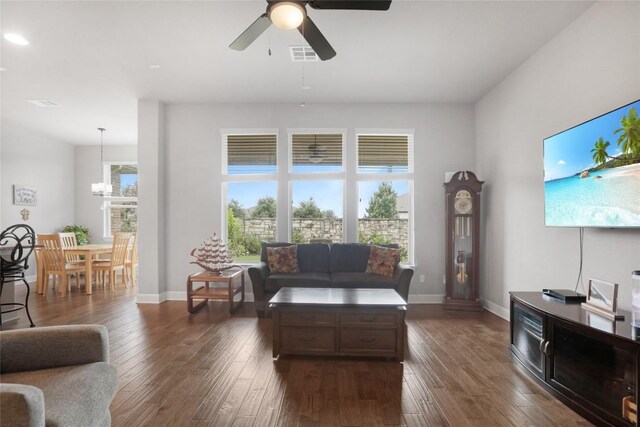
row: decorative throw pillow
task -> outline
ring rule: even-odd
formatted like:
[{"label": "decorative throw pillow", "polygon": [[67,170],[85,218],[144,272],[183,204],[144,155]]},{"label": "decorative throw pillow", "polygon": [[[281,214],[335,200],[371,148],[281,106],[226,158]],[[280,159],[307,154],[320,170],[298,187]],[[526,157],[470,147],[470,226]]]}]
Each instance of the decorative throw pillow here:
[{"label": "decorative throw pillow", "polygon": [[269,268],[272,273],[295,273],[299,272],[297,258],[297,245],[290,245],[292,246],[272,247],[267,247],[267,253]]},{"label": "decorative throw pillow", "polygon": [[366,272],[392,277],[395,268],[398,264],[400,260],[400,249],[392,248],[388,248],[372,245],[368,261]]}]

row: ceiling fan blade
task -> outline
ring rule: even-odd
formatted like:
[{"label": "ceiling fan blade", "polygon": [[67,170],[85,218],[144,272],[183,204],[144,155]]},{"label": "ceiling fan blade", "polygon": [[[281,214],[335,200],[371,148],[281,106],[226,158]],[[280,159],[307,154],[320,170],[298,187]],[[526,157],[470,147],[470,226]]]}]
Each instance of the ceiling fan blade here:
[{"label": "ceiling fan blade", "polygon": [[310,0],[308,3],[311,8],[318,9],[339,9],[362,10],[375,10],[384,11],[390,9],[391,0]]},{"label": "ceiling fan blade", "polygon": [[255,21],[235,40],[229,45],[230,48],[235,50],[240,51],[244,50],[250,45],[271,25],[271,21],[266,12]]},{"label": "ceiling fan blade", "polygon": [[336,55],[335,51],[311,19],[307,16],[303,22],[303,24],[298,27],[299,32],[300,32],[322,61],[325,61],[332,58]]}]

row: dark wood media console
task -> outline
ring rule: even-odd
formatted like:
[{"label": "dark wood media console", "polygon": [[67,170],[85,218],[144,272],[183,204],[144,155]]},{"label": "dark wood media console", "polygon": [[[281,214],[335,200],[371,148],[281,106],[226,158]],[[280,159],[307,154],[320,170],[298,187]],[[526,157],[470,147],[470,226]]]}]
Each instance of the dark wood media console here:
[{"label": "dark wood media console", "polygon": [[637,400],[640,382],[640,343],[632,335],[631,314],[626,311],[624,321],[613,321],[588,311],[578,303],[565,303],[552,297],[546,296],[539,292],[511,292],[511,351],[516,359],[534,379],[571,408],[598,425],[623,426],[637,426]]}]

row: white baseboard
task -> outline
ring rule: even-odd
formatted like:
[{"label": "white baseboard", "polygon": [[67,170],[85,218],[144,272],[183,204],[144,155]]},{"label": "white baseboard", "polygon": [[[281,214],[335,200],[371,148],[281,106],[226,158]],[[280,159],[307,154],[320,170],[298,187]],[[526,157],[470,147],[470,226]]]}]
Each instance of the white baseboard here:
[{"label": "white baseboard", "polygon": [[167,290],[166,295],[167,300],[172,301],[186,301],[186,291],[168,291]]},{"label": "white baseboard", "polygon": [[[187,300],[187,296],[186,291],[170,291],[166,292],[166,300],[173,301],[185,301]],[[245,302],[254,302],[254,297],[252,293],[245,293]],[[240,297],[235,297],[238,298]]]},{"label": "white baseboard", "polygon": [[[409,295],[409,303],[414,304],[441,304],[444,300],[444,295]],[[185,291],[168,291],[166,294],[166,299],[172,301],[186,301],[187,297]],[[252,293],[245,293],[245,302],[254,302],[254,297]]]},{"label": "white baseboard", "polygon": [[505,320],[510,321],[510,314],[509,309],[507,309],[494,303],[493,302],[484,300],[482,303],[483,303],[483,307],[488,311],[504,319]]},{"label": "white baseboard", "polygon": [[[160,294],[138,294],[136,298],[136,303],[143,304],[158,304],[167,301],[187,301],[186,291],[168,291]],[[409,304],[443,304],[445,296],[440,294],[409,294]],[[494,303],[485,300],[483,306],[489,311],[504,319],[509,320],[509,311],[501,307]],[[254,297],[252,293],[245,293],[245,302],[254,302]]]},{"label": "white baseboard", "polygon": [[444,301],[445,295],[435,294],[409,294],[408,303],[413,304],[442,304]]},{"label": "white baseboard", "polygon": [[161,293],[159,294],[140,294],[136,295],[136,304],[159,304],[165,302],[167,299],[167,293]]},{"label": "white baseboard", "polygon": [[[37,280],[37,276],[36,275],[33,275],[29,276],[25,276],[25,280],[31,285],[35,285]],[[24,285],[24,283],[20,280],[21,281],[17,281],[13,282],[14,286]]]}]

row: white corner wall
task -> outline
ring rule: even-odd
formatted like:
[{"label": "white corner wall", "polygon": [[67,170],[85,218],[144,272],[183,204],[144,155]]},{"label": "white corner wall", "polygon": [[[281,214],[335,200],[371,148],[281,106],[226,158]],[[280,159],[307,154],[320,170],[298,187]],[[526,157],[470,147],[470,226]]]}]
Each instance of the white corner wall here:
[{"label": "white corner wall", "polygon": [[[167,201],[169,197],[166,186],[166,180],[165,117],[165,107],[161,102],[152,100],[138,100],[138,152],[139,190],[138,205],[139,261],[139,285],[137,299],[137,303],[158,303],[166,300],[167,290],[167,237],[168,233],[166,220],[167,214]],[[188,221],[188,217],[184,217],[184,222]]]},{"label": "white corner wall", "polygon": [[[165,105],[166,155],[166,254],[166,266],[167,294],[158,298],[181,299],[185,296],[184,284],[188,275],[196,270],[190,263],[189,251],[205,238],[220,229],[222,208],[221,189],[221,128],[276,128],[280,130],[279,140],[286,139],[286,128],[347,128],[347,144],[354,144],[356,129],[415,129],[415,246],[417,267],[410,291],[413,301],[441,299],[444,293],[442,278],[444,271],[444,205],[443,182],[445,172],[473,168],[475,156],[474,145],[474,111],[471,105],[353,104],[312,104],[303,109],[298,105],[282,104],[218,105]],[[139,137],[141,177],[143,164],[142,152],[144,141]],[[420,274],[426,275],[426,283],[419,283]],[[140,250],[140,264],[142,269],[142,240]],[[141,185],[141,202],[146,189]],[[251,293],[250,280],[246,283]],[[139,236],[143,239],[142,227]]]},{"label": "white corner wall", "polygon": [[[90,242],[98,244],[111,243],[104,238],[104,226],[102,204],[102,198],[91,193],[91,183],[100,182],[102,178],[100,162],[100,145],[75,146],[75,218],[76,224],[88,227],[90,235]],[[103,161],[109,161],[128,162],[137,161],[137,145],[105,145],[104,150]]]},{"label": "white corner wall", "polygon": [[[579,239],[578,228],[545,228],[544,222],[543,177],[543,155],[542,142],[544,138],[640,98],[640,2],[598,2],[479,101],[476,106],[476,170],[486,182],[484,190],[484,250],[482,268],[482,296],[487,307],[501,315],[508,315],[508,291],[537,291],[543,288],[575,288],[579,262]],[[619,303],[624,309],[630,306],[631,270],[640,269],[640,230],[586,229],[584,248],[584,278],[594,277],[620,283]]]},{"label": "white corner wall", "polygon": [[[74,206],[75,202],[74,183],[74,146],[31,131],[18,125],[3,121],[1,132],[2,139],[1,154],[1,172],[2,194],[0,214],[0,229],[19,223],[27,223],[38,233],[55,233],[65,226],[74,223]],[[13,205],[13,187],[16,184],[33,187],[37,192],[37,206]],[[23,222],[20,211],[25,208],[30,211],[29,219]]]}]

